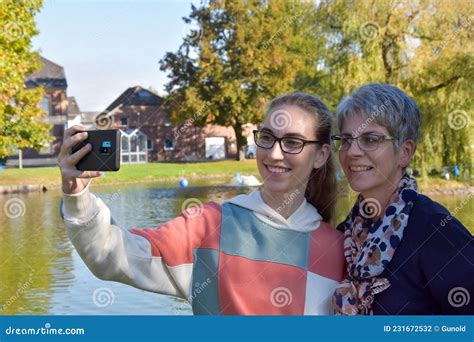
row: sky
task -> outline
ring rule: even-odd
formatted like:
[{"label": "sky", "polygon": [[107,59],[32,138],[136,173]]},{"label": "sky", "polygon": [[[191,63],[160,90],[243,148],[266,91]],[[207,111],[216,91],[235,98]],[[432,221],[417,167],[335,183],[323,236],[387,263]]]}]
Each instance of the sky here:
[{"label": "sky", "polygon": [[159,60],[163,58],[166,52],[176,52],[190,26],[184,24],[182,17],[190,15],[192,1],[149,0],[45,0],[42,8],[35,20],[40,33],[32,39],[33,49],[39,50],[42,56],[64,67],[68,84],[67,95],[75,97],[81,111],[98,111],[104,109],[129,87],[139,85],[147,88],[151,86],[163,95],[164,91],[163,85],[167,83],[166,73],[159,69]]}]

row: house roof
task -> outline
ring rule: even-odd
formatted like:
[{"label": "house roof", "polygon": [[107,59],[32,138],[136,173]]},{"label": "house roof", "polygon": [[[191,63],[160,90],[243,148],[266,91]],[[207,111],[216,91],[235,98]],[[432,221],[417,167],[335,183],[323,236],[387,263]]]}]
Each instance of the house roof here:
[{"label": "house roof", "polygon": [[125,130],[120,130],[124,135],[129,136],[135,135],[138,136],[146,136],[146,134],[142,132],[142,131],[137,128],[129,128]]},{"label": "house roof", "polygon": [[80,110],[76,100],[75,97],[72,96],[67,98],[68,100],[68,104],[67,111],[68,115],[75,115],[80,114]]},{"label": "house roof", "polygon": [[163,101],[161,97],[153,92],[140,86],[136,86],[129,88],[124,92],[114,101],[108,106],[104,112],[110,112],[120,106],[137,105],[160,106]]},{"label": "house roof", "polygon": [[40,57],[40,61],[42,65],[41,69],[31,74],[26,77],[26,86],[29,88],[35,87],[43,85],[47,88],[67,88],[67,83],[65,73],[63,67],[41,56]]}]

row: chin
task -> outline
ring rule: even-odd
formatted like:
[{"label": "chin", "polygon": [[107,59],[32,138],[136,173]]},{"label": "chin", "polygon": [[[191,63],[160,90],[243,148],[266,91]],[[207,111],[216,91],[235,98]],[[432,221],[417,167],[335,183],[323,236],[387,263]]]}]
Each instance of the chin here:
[{"label": "chin", "polygon": [[365,192],[371,189],[376,185],[372,184],[368,184],[359,180],[354,180],[356,181],[349,182],[350,186],[352,189],[352,190],[360,193]]},{"label": "chin", "polygon": [[264,187],[267,192],[271,194],[272,193],[288,193],[289,191],[287,186],[281,182],[276,182],[268,181],[264,183]]}]

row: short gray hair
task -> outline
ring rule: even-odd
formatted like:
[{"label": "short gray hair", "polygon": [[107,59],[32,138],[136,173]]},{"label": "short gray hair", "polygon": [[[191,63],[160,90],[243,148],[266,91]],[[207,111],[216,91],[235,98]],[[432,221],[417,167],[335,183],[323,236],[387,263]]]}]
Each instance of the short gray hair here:
[{"label": "short gray hair", "polygon": [[336,110],[337,121],[339,130],[341,131],[345,119],[350,116],[358,114],[365,116],[368,119],[357,130],[361,130],[372,121],[382,126],[386,127],[390,135],[397,138],[396,146],[410,139],[417,143],[419,138],[420,122],[420,114],[418,106],[415,101],[400,89],[390,84],[378,83],[369,83],[358,88],[340,102]]}]

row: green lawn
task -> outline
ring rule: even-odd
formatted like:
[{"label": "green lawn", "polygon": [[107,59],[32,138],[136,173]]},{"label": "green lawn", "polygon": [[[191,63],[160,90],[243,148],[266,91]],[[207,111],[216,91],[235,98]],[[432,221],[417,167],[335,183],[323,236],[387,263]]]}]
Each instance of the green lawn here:
[{"label": "green lawn", "polygon": [[[227,161],[194,163],[152,163],[144,164],[122,165],[118,172],[107,172],[105,176],[94,179],[94,184],[115,184],[119,183],[156,182],[176,181],[182,176],[188,178],[231,179],[236,172],[240,172],[244,175],[258,175],[258,172],[255,160],[246,160],[242,161],[226,160]],[[6,169],[0,173],[0,185],[44,184],[48,187],[60,186],[61,182],[61,175],[58,167],[46,167],[42,168]]]},{"label": "green lawn", "polygon": [[[252,175],[259,176],[255,159],[239,161],[230,160],[214,162],[186,163],[150,163],[144,164],[122,165],[120,171],[116,172],[107,172],[105,176],[94,179],[94,184],[110,184],[148,182],[175,182],[182,176],[191,179],[203,179],[229,181],[238,171],[243,175]],[[59,169],[58,167],[48,167],[44,168],[6,169],[0,174],[0,185],[43,184],[50,187],[60,186],[61,180]],[[448,181],[437,177],[429,177],[425,179],[417,179],[419,186],[421,190],[448,189],[464,188],[472,184],[455,180]]]},{"label": "green lawn", "polygon": [[459,189],[468,187],[473,185],[472,178],[470,182],[468,180],[464,181],[454,179],[448,180],[438,177],[428,177],[424,178],[417,178],[417,182],[419,187],[422,191],[429,189],[430,190],[455,189]]}]

